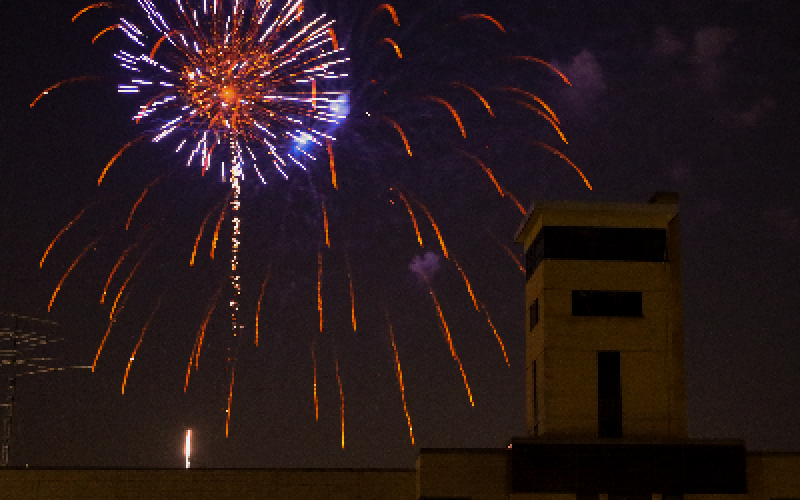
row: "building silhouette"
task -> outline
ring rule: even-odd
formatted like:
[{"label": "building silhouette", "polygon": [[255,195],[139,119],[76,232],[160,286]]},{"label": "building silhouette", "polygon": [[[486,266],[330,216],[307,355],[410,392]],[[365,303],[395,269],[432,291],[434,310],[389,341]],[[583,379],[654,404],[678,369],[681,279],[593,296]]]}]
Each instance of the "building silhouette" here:
[{"label": "building silhouette", "polygon": [[212,498],[317,499],[645,500],[800,500],[800,453],[748,452],[742,440],[697,439],[688,437],[681,299],[679,205],[675,193],[658,193],[647,203],[536,202],[516,234],[516,241],[524,245],[526,258],[526,436],[511,438],[507,449],[421,449],[414,469],[160,469],[0,469],[0,498]]}]

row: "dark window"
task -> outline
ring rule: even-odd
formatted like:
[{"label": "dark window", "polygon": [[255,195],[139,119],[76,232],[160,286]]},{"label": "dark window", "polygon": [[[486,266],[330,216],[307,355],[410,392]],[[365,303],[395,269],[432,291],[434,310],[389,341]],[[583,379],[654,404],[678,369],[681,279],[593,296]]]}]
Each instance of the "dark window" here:
[{"label": "dark window", "polygon": [[526,273],[529,278],[543,259],[550,259],[601,260],[662,262],[667,260],[667,238],[666,229],[553,226],[545,226],[540,231],[526,252]]},{"label": "dark window", "polygon": [[597,355],[598,375],[598,437],[622,437],[622,413],[621,390],[620,355],[619,351],[599,351]]},{"label": "dark window", "polygon": [[530,331],[538,324],[539,320],[539,304],[537,297],[529,307]]},{"label": "dark window", "polygon": [[642,301],[642,293],[629,291],[602,291],[572,290],[572,316],[616,316],[639,317],[643,316]]}]

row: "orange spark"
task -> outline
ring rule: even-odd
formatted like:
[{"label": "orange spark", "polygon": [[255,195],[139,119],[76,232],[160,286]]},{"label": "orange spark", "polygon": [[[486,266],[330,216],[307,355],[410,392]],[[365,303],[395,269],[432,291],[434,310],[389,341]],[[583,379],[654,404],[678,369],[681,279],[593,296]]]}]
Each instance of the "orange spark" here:
[{"label": "orange spark", "polygon": [[330,242],[328,226],[328,219],[325,202],[322,200],[321,204],[323,216],[323,220],[326,246],[330,249]]},{"label": "orange spark", "polygon": [[114,5],[110,2],[97,2],[86,7],[82,9],[72,17],[71,21],[75,23],[76,19],[86,12],[92,9],[102,7],[111,7]]},{"label": "orange spark", "polygon": [[100,303],[103,304],[108,288],[113,277],[115,273],[129,252],[140,243],[136,241],[124,250],[123,252],[112,269],[106,282],[104,288],[101,298]]},{"label": "orange spark", "polygon": [[98,179],[98,186],[102,183],[103,179],[112,165],[129,147],[142,140],[145,137],[142,135],[133,140],[130,141],[123,146],[112,158],[106,165]]},{"label": "orange spark", "polygon": [[99,37],[106,33],[115,29],[117,29],[121,28],[121,24],[115,24],[110,26],[109,26],[101,31],[96,35],[95,35],[90,43],[94,44]]},{"label": "orange spark", "polygon": [[99,240],[99,238],[93,241],[86,246],[82,251],[74,260],[60,280],[53,293],[47,309],[49,313],[56,297],[63,283],[67,277],[78,263],[86,254],[89,250],[93,248]]},{"label": "orange spark", "polygon": [[229,435],[229,428],[231,413],[231,408],[233,396],[234,381],[235,369],[235,364],[231,368],[231,374],[229,390],[228,401],[226,413],[226,422],[225,431],[226,439]]},{"label": "orange spark", "polygon": [[323,331],[324,323],[323,319],[322,298],[321,291],[322,269],[322,256],[321,249],[318,249],[318,266],[317,297],[318,301],[319,323],[320,333],[324,332]]},{"label": "orange spark", "polygon": [[174,30],[161,36],[154,45],[149,55],[150,60],[155,58],[155,54],[162,43],[175,33],[180,33],[180,30]]},{"label": "orange spark", "polygon": [[201,238],[204,231],[205,226],[209,219],[213,211],[220,207],[221,202],[210,209],[207,213],[202,222],[195,240],[195,242],[190,260],[190,266],[193,267],[194,265],[197,249]]},{"label": "orange spark", "polygon": [[215,292],[210,301],[206,315],[196,335],[195,342],[192,352],[189,359],[185,380],[184,393],[187,391],[192,366],[193,362],[196,370],[198,368],[200,352],[203,344],[205,332],[210,318],[214,310],[223,287],[221,284]]},{"label": "orange spark", "polygon": [[406,136],[404,132],[398,123],[392,119],[385,116],[380,117],[391,124],[400,135],[409,156],[412,156],[412,152],[408,141]]},{"label": "orange spark", "polygon": [[463,138],[466,138],[466,133],[459,115],[458,114],[453,106],[449,103],[443,99],[436,96],[426,96],[421,99],[430,100],[441,104],[445,106],[450,112],[456,121],[459,128],[461,132]]},{"label": "orange spark", "polygon": [[545,143],[538,141],[533,141],[534,143],[543,148],[558,156],[559,156],[572,166],[579,174],[588,188],[592,191],[592,187],[588,180],[581,170],[565,155],[561,152],[553,148]]},{"label": "orange spark", "polygon": [[65,84],[75,82],[95,79],[99,79],[99,77],[89,76],[84,76],[80,77],[75,77],[63,80],[47,88],[43,91],[28,105],[32,108],[39,100],[53,90]]},{"label": "orange spark", "polygon": [[106,331],[102,340],[100,344],[92,365],[92,372],[94,372],[96,367],[97,362],[112,328],[113,324],[115,323],[118,316],[121,312],[130,294],[126,294],[117,312],[109,321]]},{"label": "orange spark", "polygon": [[458,269],[461,274],[468,292],[472,300],[475,307],[476,311],[479,310],[478,303],[474,294],[470,283],[463,269],[458,263],[455,258],[451,259]]},{"label": "orange spark", "polygon": [[349,258],[345,251],[345,258],[346,264],[349,283],[350,298],[351,304],[351,316],[353,331],[356,332],[357,327],[356,319],[354,297],[354,288],[350,263]]},{"label": "orange spark", "polygon": [[503,248],[506,252],[514,261],[521,271],[521,272],[526,273],[525,267],[521,263],[519,259],[516,255],[508,246],[504,244],[487,228],[486,229],[487,232],[494,241]]},{"label": "orange spark", "polygon": [[526,60],[538,63],[543,65],[547,67],[559,75],[565,83],[571,86],[572,85],[568,78],[560,71],[555,67],[549,63],[541,59],[535,57],[529,56],[511,56],[512,59]]},{"label": "orange spark", "polygon": [[550,116],[531,104],[523,101],[515,100],[513,101],[537,113],[548,121],[551,125],[556,131],[562,140],[564,142],[568,144],[568,142],[558,125]]},{"label": "orange spark", "polygon": [[527,213],[524,206],[520,203],[518,199],[509,191],[506,190],[505,192],[511,199],[515,204],[522,215],[524,215]]},{"label": "orange spark", "polygon": [[49,253],[56,242],[62,235],[65,232],[91,207],[97,202],[93,202],[88,205],[81,210],[69,223],[62,228],[48,246],[45,251],[40,261],[40,269],[43,265],[43,263]]},{"label": "orange spark", "polygon": [[534,94],[530,92],[514,87],[507,86],[505,87],[500,87],[499,90],[513,92],[521,94],[536,101],[548,112],[555,122],[560,124],[560,121],[552,109],[544,101]]},{"label": "orange spark", "polygon": [[311,99],[312,105],[312,109],[316,110],[317,109],[316,102],[317,88],[316,83],[316,79],[312,78],[312,101]]},{"label": "orange spark", "polygon": [[158,177],[151,182],[151,183],[146,186],[140,196],[137,200],[133,205],[126,223],[125,229],[128,230],[133,216],[139,205],[143,200],[148,192],[148,190],[152,187],[162,179],[162,177]]},{"label": "orange spark", "polygon": [[499,183],[496,179],[492,172],[484,163],[484,162],[474,155],[458,148],[455,148],[458,152],[478,163],[479,165],[488,176],[496,188],[500,195],[504,197],[506,193]]},{"label": "orange spark", "polygon": [[387,323],[389,323],[389,333],[394,353],[396,365],[396,375],[400,389],[404,412],[406,416],[412,447],[415,443],[412,424],[406,403],[402,371],[400,363],[399,356],[394,337],[391,323],[388,316],[388,310],[386,314],[387,318]]},{"label": "orange spark", "polygon": [[146,256],[152,248],[152,244],[143,254],[136,263],[124,282],[117,294],[112,307],[109,317],[111,320],[114,316],[114,314],[119,300],[128,284],[132,278],[134,274],[143,261]]},{"label": "orange spark", "polygon": [[222,223],[224,219],[229,205],[228,202],[233,194],[234,190],[230,190],[228,194],[223,202],[223,207],[220,213],[215,229],[211,247],[210,252],[210,257],[213,261],[214,259],[215,250],[218,238]]},{"label": "orange spark", "polygon": [[436,234],[440,244],[443,254],[445,258],[449,259],[448,253],[442,237],[438,227],[432,216],[425,205],[420,202],[416,200],[417,204],[422,208],[429,220]]},{"label": "orange spark", "polygon": [[373,12],[373,14],[377,13],[380,10],[385,10],[391,15],[393,22],[396,26],[400,26],[400,24],[395,10],[392,5],[385,3],[378,6]]},{"label": "orange spark", "polygon": [[332,27],[329,30],[329,34],[331,37],[333,48],[334,50],[338,50],[338,41],[335,32]]},{"label": "orange spark", "polygon": [[415,232],[420,246],[424,248],[424,246],[418,226],[415,216],[411,207],[408,201],[401,191],[397,189],[398,194],[405,205],[412,221]]},{"label": "orange spark", "polygon": [[265,292],[265,288],[270,276],[271,272],[271,265],[268,265],[267,273],[262,283],[260,294],[258,299],[257,306],[255,321],[255,332],[254,343],[256,347],[259,345],[259,322],[261,307],[263,299]]},{"label": "orange spark", "polygon": [[448,344],[453,359],[457,362],[471,405],[474,406],[474,402],[468,381],[460,359],[455,349],[448,326],[437,298],[430,284],[428,284],[429,292],[434,302],[440,321],[440,328]]},{"label": "orange spark", "polygon": [[387,37],[382,39],[377,43],[386,43],[390,44],[393,48],[398,58],[398,59],[402,59],[402,53],[399,47],[395,41],[391,38]]},{"label": "orange spark", "polygon": [[334,156],[332,144],[331,140],[326,138],[326,144],[329,157],[329,163],[331,174],[331,181],[334,188],[338,189],[337,179],[334,160]]},{"label": "orange spark", "polygon": [[486,315],[487,322],[490,327],[500,346],[505,360],[508,366],[510,367],[510,363],[508,359],[504,344],[497,331],[490,317],[488,310],[485,305],[481,302],[481,307]]},{"label": "orange spark", "polygon": [[457,19],[461,21],[469,19],[484,19],[489,21],[493,23],[501,32],[505,33],[506,31],[502,24],[494,18],[486,14],[477,13],[479,14],[471,14],[463,15]]},{"label": "orange spark", "polygon": [[312,343],[312,355],[313,377],[313,396],[315,411],[315,418],[317,422],[319,419],[319,413],[317,391],[317,370],[316,365],[315,348],[316,342],[315,339]]},{"label": "orange spark", "polygon": [[338,354],[334,343],[334,356],[335,370],[338,387],[339,391],[340,399],[340,411],[341,433],[341,446],[343,450],[345,446],[344,414],[345,408],[345,402],[343,393],[343,389],[341,379],[339,371]]},{"label": "orange spark", "polygon": [[136,354],[142,342],[148,327],[153,318],[161,303],[161,298],[160,298],[146,321],[141,331],[140,336],[136,345],[130,356],[123,379],[121,392],[124,396],[125,393],[125,389],[129,373]]},{"label": "orange spark", "polygon": [[472,92],[475,96],[479,98],[482,103],[492,117],[495,117],[490,105],[483,95],[478,92],[477,90],[470,86],[460,82],[452,82],[451,84],[458,87],[464,88]]}]

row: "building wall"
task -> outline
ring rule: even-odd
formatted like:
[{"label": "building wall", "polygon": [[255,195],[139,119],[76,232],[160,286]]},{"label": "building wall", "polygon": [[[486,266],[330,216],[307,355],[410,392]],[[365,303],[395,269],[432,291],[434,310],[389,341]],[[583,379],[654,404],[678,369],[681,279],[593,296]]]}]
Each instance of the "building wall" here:
[{"label": "building wall", "polygon": [[510,455],[506,449],[437,449],[433,450],[421,450],[417,460],[417,498],[469,498],[475,500],[507,500],[510,490]]},{"label": "building wall", "polygon": [[0,499],[7,500],[126,499],[224,499],[247,500],[251,499],[288,500],[330,499],[334,500],[359,499],[412,500],[416,498],[415,487],[416,472],[411,469],[190,469],[8,469],[0,471]]}]

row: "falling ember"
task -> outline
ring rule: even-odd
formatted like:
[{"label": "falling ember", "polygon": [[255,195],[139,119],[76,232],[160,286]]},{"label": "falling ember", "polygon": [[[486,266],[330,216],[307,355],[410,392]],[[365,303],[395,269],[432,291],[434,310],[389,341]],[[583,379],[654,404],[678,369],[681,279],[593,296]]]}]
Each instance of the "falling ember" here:
[{"label": "falling ember", "polygon": [[321,206],[323,217],[323,221],[325,237],[326,246],[330,248],[330,242],[328,226],[328,217],[325,202],[321,201]]},{"label": "falling ember", "polygon": [[411,219],[420,248],[424,246],[415,216],[409,202],[400,190],[398,189],[391,188],[392,190],[396,190],[399,196],[405,205]]},{"label": "falling ember", "polygon": [[409,430],[409,433],[412,446],[415,444],[412,425],[405,398],[405,394],[402,371],[400,363],[399,356],[394,337],[391,323],[388,316],[388,311],[386,312],[387,322],[389,325],[389,333],[394,355],[396,367],[396,375],[400,389],[404,412],[406,417]]},{"label": "falling ember", "polygon": [[215,251],[222,223],[227,213],[228,205],[230,198],[233,194],[232,189],[228,194],[223,204],[223,208],[220,213],[219,217],[216,224],[214,234],[210,251],[210,258],[214,260]]},{"label": "falling ember", "polygon": [[191,444],[192,430],[187,428],[185,436],[185,446],[184,450],[185,462],[185,468],[188,469],[190,468]]},{"label": "falling ember", "polygon": [[115,24],[110,26],[109,26],[101,31],[92,39],[91,43],[94,44],[102,35],[115,29],[119,29],[123,28],[121,24]]},{"label": "falling ember", "polygon": [[127,300],[130,295],[126,294],[119,308],[109,321],[108,325],[102,340],[99,346],[91,368],[93,373],[95,371],[97,363],[106,342],[110,334],[112,327],[116,321],[124,306]]},{"label": "falling ember", "polygon": [[40,269],[43,265],[43,263],[54,245],[63,234],[78,220],[82,217],[82,215],[95,203],[91,203],[85,207],[67,224],[60,230],[48,246],[45,251],[40,261]]},{"label": "falling ember", "polygon": [[522,106],[535,112],[548,121],[555,130],[565,144],[569,144],[565,136],[556,122],[547,114],[538,108],[529,103],[523,101],[515,100],[513,101]]},{"label": "falling ember", "polygon": [[460,130],[463,138],[466,138],[466,132],[461,119],[454,107],[450,103],[439,97],[435,96],[426,96],[421,99],[429,100],[441,104],[447,108],[450,112],[454,119],[455,119]]},{"label": "falling ember", "polygon": [[344,418],[345,406],[345,402],[343,392],[343,388],[339,371],[338,355],[334,344],[334,356],[335,370],[338,387],[339,391],[340,399],[340,414],[341,436],[341,448],[344,449],[345,447],[345,423]]},{"label": "falling ember", "polygon": [[572,85],[568,78],[560,71],[556,67],[545,61],[541,59],[535,57],[529,56],[511,56],[511,59],[525,60],[534,62],[538,63],[547,67],[559,75],[566,84],[571,86]]},{"label": "falling ember", "polygon": [[229,430],[231,414],[231,409],[233,397],[234,382],[235,370],[235,364],[231,368],[231,375],[230,379],[229,392],[227,405],[226,416],[225,433],[226,439],[229,435]]},{"label": "falling ember", "polygon": [[322,275],[322,253],[320,248],[318,251],[317,289],[317,301],[319,317],[319,325],[320,333],[322,333],[324,328],[324,323],[322,303],[321,285]]},{"label": "falling ember", "polygon": [[269,280],[271,272],[271,264],[268,268],[267,273],[262,283],[262,284],[257,304],[256,314],[255,321],[255,326],[254,345],[258,348],[259,342],[259,323],[261,308],[267,282]]},{"label": "falling ember", "polygon": [[560,121],[552,109],[548,106],[546,102],[534,94],[530,92],[514,87],[506,86],[508,87],[500,87],[499,90],[507,91],[521,94],[536,101],[549,113],[552,118],[556,123],[560,123]]},{"label": "falling ember", "polygon": [[474,294],[470,283],[464,271],[457,261],[453,258],[452,260],[458,269],[461,274],[468,292],[470,296],[475,307],[476,311],[479,310],[479,306]]},{"label": "falling ember", "polygon": [[506,33],[505,29],[501,23],[491,16],[484,14],[479,13],[477,14],[469,14],[461,16],[459,19],[461,21],[469,19],[483,19],[487,20],[495,25],[501,32]]},{"label": "falling ember", "polygon": [[378,12],[380,10],[385,10],[391,15],[393,22],[396,26],[400,26],[399,20],[396,12],[392,5],[385,3],[378,6],[373,12],[373,14]]},{"label": "falling ember", "polygon": [[99,187],[107,173],[110,168],[121,155],[130,147],[145,138],[143,135],[125,144],[112,158],[106,165],[98,179],[97,183]]},{"label": "falling ember", "polygon": [[409,156],[412,156],[412,151],[409,144],[407,137],[400,125],[394,120],[390,118],[385,116],[381,116],[381,118],[389,123],[400,135]]},{"label": "falling ember", "polygon": [[334,154],[331,140],[326,138],[326,146],[329,157],[329,165],[331,173],[331,181],[334,188],[338,189],[337,179],[335,167]]},{"label": "falling ember", "polygon": [[77,77],[66,79],[51,86],[47,88],[43,91],[29,104],[32,109],[40,99],[47,95],[52,91],[61,86],[68,83],[99,79],[98,77],[90,76],[83,76],[81,77]]},{"label": "falling ember", "polygon": [[452,82],[452,85],[458,87],[466,89],[473,93],[482,103],[490,115],[490,116],[495,117],[494,113],[491,108],[488,102],[483,95],[471,86],[460,82]]},{"label": "falling ember", "polygon": [[126,278],[116,296],[111,309],[109,316],[110,319],[112,319],[116,310],[118,302],[123,293],[134,274],[141,264],[146,256],[152,248],[152,244],[143,254],[136,263]]},{"label": "falling ember", "polygon": [[392,38],[386,37],[379,41],[379,43],[386,43],[392,46],[399,60],[403,58],[401,50],[397,44]]},{"label": "falling ember", "polygon": [[514,203],[522,215],[524,215],[527,213],[524,206],[520,203],[518,199],[509,191],[505,189],[505,192]]},{"label": "falling ember", "polygon": [[313,397],[315,412],[315,420],[318,421],[319,419],[319,412],[317,390],[317,368],[315,352],[316,341],[312,341],[312,356],[313,378]]},{"label": "falling ember", "polygon": [[77,257],[75,258],[70,266],[64,274],[55,289],[51,297],[47,310],[50,312],[54,301],[63,283],[67,277],[78,263],[86,254],[91,249],[96,245],[100,238],[98,238],[87,245]]},{"label": "falling ember", "polygon": [[483,170],[488,176],[500,195],[504,197],[507,192],[502,188],[492,172],[485,164],[481,159],[474,155],[458,148],[455,148],[458,152],[477,163]]},{"label": "falling ember", "polygon": [[136,345],[130,356],[123,379],[121,391],[122,394],[125,394],[125,390],[128,377],[131,367],[139,348],[141,345],[146,332],[149,325],[161,304],[161,298],[159,298],[156,305],[142,328],[140,336]]},{"label": "falling ember", "polygon": [[219,203],[217,206],[211,208],[206,215],[203,220],[201,224],[197,235],[195,241],[191,256],[189,265],[192,267],[194,266],[198,246],[203,234],[206,225],[213,211],[219,207]]},{"label": "falling ember", "polygon": [[552,147],[547,144],[540,141],[532,141],[537,145],[560,157],[572,166],[579,174],[588,188],[592,191],[592,187],[588,180],[581,170],[565,155],[561,152]]},{"label": "falling ember", "polygon": [[486,316],[487,322],[492,330],[494,335],[500,346],[506,363],[510,368],[510,363],[505,349],[504,344],[495,327],[492,321],[487,308],[482,302],[480,305]]},{"label": "falling ember", "polygon": [[145,187],[139,198],[137,200],[133,205],[126,223],[125,229],[128,230],[133,217],[135,212],[140,204],[148,193],[149,189],[162,180],[162,177],[158,177]]},{"label": "falling ember", "polygon": [[443,254],[446,259],[449,259],[448,252],[442,237],[438,226],[426,206],[417,200],[416,200],[419,205],[422,209],[428,218],[436,234],[442,250]]},{"label": "falling ember", "polygon": [[345,252],[345,257],[348,277],[349,285],[350,298],[351,308],[351,319],[352,323],[353,331],[356,332],[357,328],[355,308],[354,295],[354,287],[352,277],[352,273],[349,258]]},{"label": "falling ember", "polygon": [[449,329],[438,300],[432,287],[428,284],[429,293],[433,300],[439,317],[441,330],[448,344],[453,359],[457,362],[471,405],[474,406],[474,402],[470,387],[467,380],[466,374],[463,368],[462,363],[455,349]]},{"label": "falling ember", "polygon": [[188,390],[188,386],[191,372],[192,365],[193,363],[196,370],[199,365],[199,359],[204,340],[206,330],[212,314],[215,309],[224,285],[220,285],[217,289],[212,297],[205,317],[195,337],[195,342],[189,358],[185,380],[184,393]]}]

